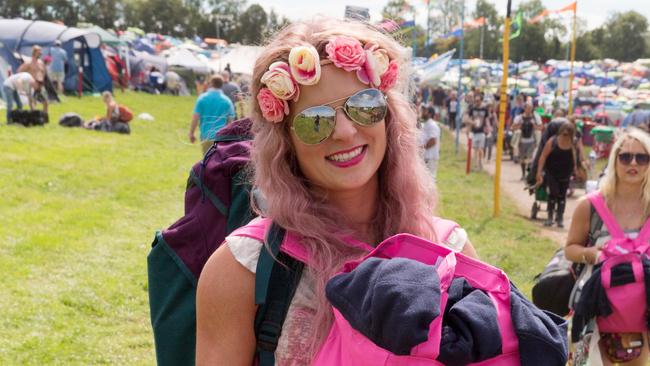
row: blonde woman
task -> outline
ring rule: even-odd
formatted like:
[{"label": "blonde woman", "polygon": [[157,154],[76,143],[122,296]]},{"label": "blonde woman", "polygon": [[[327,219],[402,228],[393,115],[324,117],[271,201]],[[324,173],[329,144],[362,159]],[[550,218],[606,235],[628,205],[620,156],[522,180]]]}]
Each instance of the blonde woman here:
[{"label": "blonde woman", "polygon": [[[603,196],[608,208],[627,237],[635,238],[650,215],[650,170],[647,166],[650,162],[650,136],[641,130],[632,129],[619,136],[610,153],[608,167],[599,189]],[[603,245],[612,238],[599,217],[592,217],[598,214],[587,199],[582,199],[576,207],[569,231],[565,249],[566,258],[575,263],[593,265],[599,262],[599,258]],[[589,365],[611,365],[618,361],[617,365],[646,365],[649,353],[648,344],[648,330],[642,333],[594,333],[590,337],[601,338],[597,346],[589,347],[589,355],[584,358],[589,360]],[[629,360],[622,362],[616,359],[621,354],[628,355]],[[586,338],[579,341],[589,343]],[[576,333],[574,340],[578,338]]]}]

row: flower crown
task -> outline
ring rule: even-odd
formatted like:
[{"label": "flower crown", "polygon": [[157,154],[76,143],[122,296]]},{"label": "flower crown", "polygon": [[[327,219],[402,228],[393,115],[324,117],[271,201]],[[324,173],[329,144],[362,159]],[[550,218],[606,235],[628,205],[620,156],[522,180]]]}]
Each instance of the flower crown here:
[{"label": "flower crown", "polygon": [[271,64],[260,80],[266,87],[261,88],[257,95],[257,99],[263,118],[269,122],[279,123],[290,113],[288,101],[298,101],[300,93],[299,85],[313,85],[319,82],[321,74],[321,65],[332,64],[349,72],[354,71],[361,82],[384,91],[388,90],[395,85],[398,74],[398,63],[389,59],[387,51],[372,42],[364,45],[357,39],[344,36],[339,36],[328,42],[325,48],[327,55],[327,60],[321,60],[316,48],[312,46],[300,46],[292,48],[289,54],[288,62],[278,61]]}]

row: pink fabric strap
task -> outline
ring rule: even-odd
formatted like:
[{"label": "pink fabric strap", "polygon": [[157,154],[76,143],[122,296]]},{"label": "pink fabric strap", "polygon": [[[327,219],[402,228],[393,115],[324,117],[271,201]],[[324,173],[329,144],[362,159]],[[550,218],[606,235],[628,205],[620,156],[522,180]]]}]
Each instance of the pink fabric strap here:
[{"label": "pink fabric strap", "polygon": [[589,194],[586,196],[599,215],[603,221],[607,228],[612,238],[624,238],[625,236],[623,231],[620,227],[610,211],[607,206],[603,196],[600,191],[596,191]]}]

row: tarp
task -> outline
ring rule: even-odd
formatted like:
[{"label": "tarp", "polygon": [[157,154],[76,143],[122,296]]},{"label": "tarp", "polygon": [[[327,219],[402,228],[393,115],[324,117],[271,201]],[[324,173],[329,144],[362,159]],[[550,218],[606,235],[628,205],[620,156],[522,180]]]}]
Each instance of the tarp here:
[{"label": "tarp", "polygon": [[[74,60],[78,59],[83,70],[84,90],[99,91],[112,90],[112,82],[99,48],[101,39],[99,35],[88,30],[70,27],[49,22],[18,19],[0,19],[0,41],[11,51],[26,55],[30,55],[32,45],[38,45],[44,48],[52,47],[56,40],[61,40],[62,48],[68,53],[68,60],[66,76],[64,83],[65,90],[76,91],[78,85],[79,67]],[[43,53],[47,56],[47,49]]]}]

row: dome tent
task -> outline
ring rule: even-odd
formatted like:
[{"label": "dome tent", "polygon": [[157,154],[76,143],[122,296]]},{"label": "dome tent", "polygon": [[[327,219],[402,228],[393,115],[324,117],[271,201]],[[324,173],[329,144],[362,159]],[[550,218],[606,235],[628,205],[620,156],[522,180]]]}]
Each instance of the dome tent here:
[{"label": "dome tent", "polygon": [[[78,85],[79,65],[83,65],[83,83],[85,91],[99,92],[112,89],[112,82],[99,47],[101,43],[101,39],[99,35],[89,30],[85,30],[49,22],[18,19],[0,19],[0,40],[10,52],[26,55],[31,55],[31,46],[36,45],[46,48],[53,47],[56,40],[60,40],[63,48],[68,54],[67,70],[64,85],[66,91],[76,91]],[[44,55],[48,53],[44,48]]]}]

